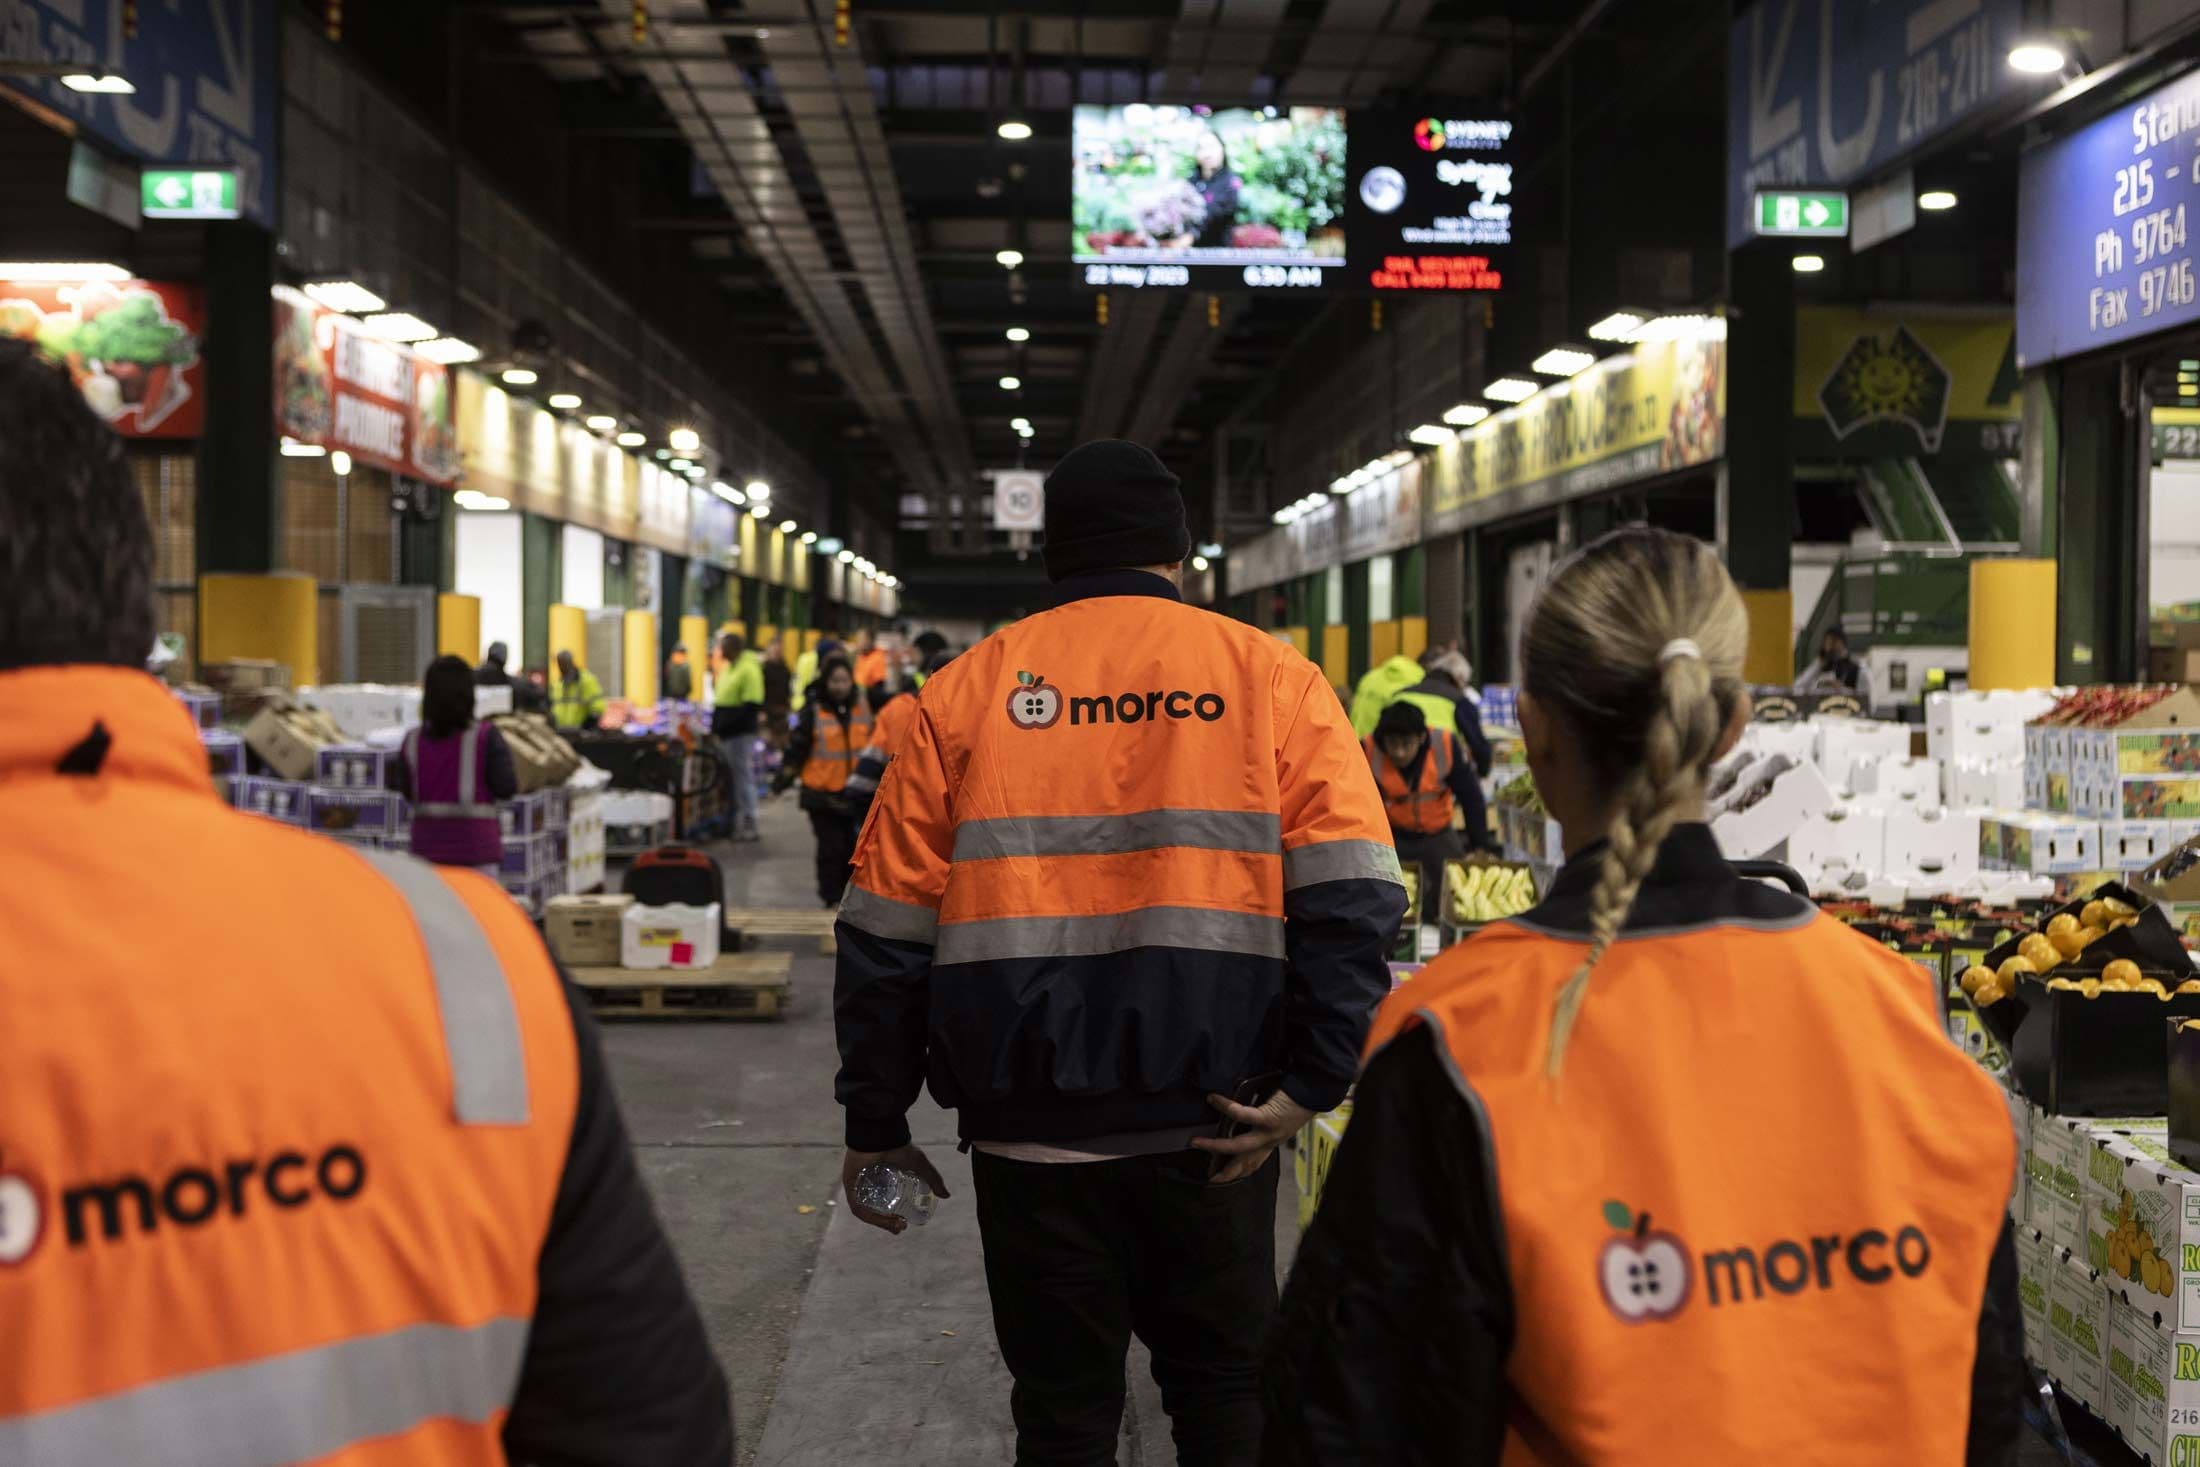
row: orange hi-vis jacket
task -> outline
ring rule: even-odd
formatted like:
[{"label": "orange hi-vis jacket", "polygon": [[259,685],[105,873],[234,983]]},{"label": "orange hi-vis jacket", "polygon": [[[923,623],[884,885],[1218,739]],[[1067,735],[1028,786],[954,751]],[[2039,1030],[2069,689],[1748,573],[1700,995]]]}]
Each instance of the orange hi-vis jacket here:
[{"label": "orange hi-vis jacket", "polygon": [[1593,969],[1559,1078],[1545,1072],[1555,996],[1583,958],[1601,845],[1569,862],[1541,905],[1446,952],[1384,1002],[1369,1039],[1371,1058],[1283,1309],[1269,1389],[1278,1462],[1588,1464],[1634,1467],[1875,1462],[1931,1467],[2004,1459],[1975,1447],[1976,1432],[2017,1432],[2025,1374],[2006,1209],[2018,1160],[2004,1095],[1948,1038],[1934,985],[1912,964],[1792,895],[1734,876],[1702,824],[1674,829],[1623,933]]},{"label": "orange hi-vis jacket", "polygon": [[806,789],[823,794],[836,794],[847,788],[863,750],[872,743],[873,715],[861,688],[857,689],[845,721],[822,699],[812,699],[812,708],[804,710],[807,718],[814,713],[814,726],[800,774],[801,783]]},{"label": "orange hi-vis jacket", "polygon": [[191,720],[159,684],[132,669],[40,668],[0,675],[0,826],[7,830],[9,877],[0,902],[0,1284],[0,1462],[56,1467],[246,1463],[503,1464],[500,1429],[519,1382],[538,1299],[538,1263],[577,1118],[577,1029],[553,965],[524,913],[488,879],[373,853],[220,807]]},{"label": "orange hi-vis jacket", "polygon": [[894,696],[875,712],[868,744],[859,753],[854,772],[849,778],[847,787],[853,793],[867,796],[875,791],[879,780],[917,715],[918,701],[916,692],[904,692]]},{"label": "orange hi-vis jacket", "polygon": [[1383,954],[1403,910],[1403,890],[1380,800],[1343,710],[1313,664],[1257,629],[1182,604],[1168,580],[1129,570],[1071,579],[1065,604],[1004,629],[930,679],[870,812],[841,914],[836,1011],[850,1146],[875,1151],[906,1139],[904,1115],[924,1079],[974,1140],[1067,1140],[1213,1123],[1205,1096],[1274,1070],[1299,1101],[1322,1109],[1344,1094],[1371,1006],[1389,986]]},{"label": "orange hi-vis jacket", "polygon": [[1381,750],[1372,735],[1363,742],[1392,830],[1414,834],[1432,834],[1451,827],[1455,802],[1447,781],[1452,767],[1453,739],[1440,729],[1432,732],[1414,784],[1409,788],[1402,773]]}]

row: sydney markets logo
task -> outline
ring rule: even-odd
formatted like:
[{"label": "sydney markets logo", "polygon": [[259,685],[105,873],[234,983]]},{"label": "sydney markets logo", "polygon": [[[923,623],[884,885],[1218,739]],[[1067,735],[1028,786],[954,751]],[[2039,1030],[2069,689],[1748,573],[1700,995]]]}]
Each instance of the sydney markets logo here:
[{"label": "sydney markets logo", "polygon": [[1194,694],[1183,690],[1092,696],[1065,696],[1058,686],[1046,683],[1042,675],[1021,671],[1005,705],[1009,719],[1019,728],[1038,730],[1053,728],[1067,711],[1072,726],[1191,719],[1211,723],[1219,720],[1227,709],[1222,695],[1211,692]]},{"label": "sydney markets logo", "polygon": [[1424,152],[1467,150],[1491,150],[1503,147],[1509,141],[1514,125],[1508,120],[1443,119],[1425,116],[1414,124],[1414,137],[1417,147]]},{"label": "sydney markets logo", "polygon": [[[1838,1234],[1814,1235],[1805,1240],[1776,1240],[1761,1253],[1746,1245],[1703,1254],[1699,1264],[1709,1307],[1743,1303],[1745,1282],[1749,1300],[1761,1300],[1768,1285],[1776,1295],[1795,1295],[1814,1286],[1821,1291],[1835,1287],[1837,1262],[1850,1278],[1865,1285],[1883,1285],[1896,1275],[1913,1280],[1928,1271],[1932,1248],[1922,1229],[1911,1224],[1890,1235],[1872,1227],[1845,1238]],[[1649,1213],[1636,1214],[1623,1202],[1605,1201],[1602,1218],[1619,1235],[1606,1240],[1599,1251],[1595,1272],[1605,1304],[1619,1320],[1629,1324],[1658,1322],[1677,1316],[1692,1298],[1698,1266],[1681,1239],[1668,1232],[1652,1231]]]}]

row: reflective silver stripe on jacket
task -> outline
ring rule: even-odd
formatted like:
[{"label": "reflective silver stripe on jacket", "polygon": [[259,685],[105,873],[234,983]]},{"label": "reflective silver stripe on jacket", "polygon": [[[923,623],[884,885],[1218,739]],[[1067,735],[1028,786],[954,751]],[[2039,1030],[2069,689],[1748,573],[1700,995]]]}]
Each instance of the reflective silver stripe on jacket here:
[{"label": "reflective silver stripe on jacket", "polygon": [[939,965],[1005,959],[1105,955],[1143,947],[1170,947],[1243,954],[1280,959],[1285,955],[1285,922],[1278,917],[1203,908],[1155,906],[1106,915],[1017,917],[943,924],[939,930],[935,961]]},{"label": "reflective silver stripe on jacket", "polygon": [[1344,839],[1304,845],[1284,851],[1284,884],[1287,891],[1323,882],[1359,879],[1377,880],[1403,885],[1401,870],[1394,847],[1386,842],[1361,839]]},{"label": "reflective silver stripe on jacket", "polygon": [[880,938],[930,945],[936,940],[938,917],[934,909],[881,896],[851,883],[846,892],[839,913],[838,921]]},{"label": "reflective silver stripe on jacket", "polygon": [[56,1467],[107,1467],[157,1463],[164,1467],[272,1467],[324,1458],[366,1441],[399,1435],[440,1419],[484,1424],[510,1405],[523,1365],[529,1322],[504,1316],[470,1328],[430,1323],[178,1376],[45,1411],[0,1420],[0,1462]]},{"label": "reflective silver stripe on jacket", "polygon": [[[415,798],[413,815],[436,818],[496,819],[499,814],[494,803],[479,803],[476,799],[476,762],[480,725],[471,723],[460,735],[458,790],[458,802],[425,802]],[[407,731],[404,742],[404,753],[415,797],[422,793],[418,751],[420,729],[416,727]]]},{"label": "reflective silver stripe on jacket", "polygon": [[1023,856],[1063,856],[1117,854],[1173,847],[1270,854],[1281,851],[1280,817],[1264,812],[1164,808],[1125,814],[1017,817],[965,821],[957,827],[953,856],[956,862]]},{"label": "reflective silver stripe on jacket", "polygon": [[455,1118],[463,1124],[522,1125],[529,1120],[529,1097],[524,1052],[516,1006],[497,955],[472,912],[430,865],[392,852],[361,850],[360,854],[397,888],[412,912],[432,967],[446,1050],[453,1077]]}]

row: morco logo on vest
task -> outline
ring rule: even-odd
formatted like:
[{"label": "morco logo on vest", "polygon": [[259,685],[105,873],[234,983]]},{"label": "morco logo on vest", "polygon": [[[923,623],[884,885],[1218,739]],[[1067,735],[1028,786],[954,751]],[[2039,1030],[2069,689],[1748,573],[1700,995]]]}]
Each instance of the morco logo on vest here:
[{"label": "morco logo on vest", "polygon": [[[1716,1308],[1763,1299],[1768,1286],[1778,1297],[1834,1288],[1841,1274],[1863,1285],[1879,1285],[1898,1277],[1915,1280],[1929,1269],[1932,1248],[1922,1228],[1908,1224],[1892,1234],[1871,1227],[1846,1237],[1839,1234],[1815,1235],[1803,1240],[1776,1240],[1761,1252],[1746,1245],[1704,1253],[1699,1261],[1707,1306]],[[1625,1324],[1656,1322],[1675,1317],[1692,1299],[1698,1263],[1676,1235],[1651,1229],[1649,1213],[1636,1214],[1622,1202],[1606,1201],[1603,1218],[1619,1235],[1604,1242],[1596,1264],[1598,1283],[1607,1307]]]},{"label": "morco logo on vest", "polygon": [[1041,675],[1019,671],[1017,687],[1011,691],[1006,705],[1009,718],[1019,728],[1039,730],[1055,727],[1066,711],[1071,726],[1193,719],[1208,723],[1220,720],[1227,708],[1220,693],[1176,691],[1128,692],[1087,697],[1065,695],[1058,686],[1046,683]]},{"label": "morco logo on vest", "polygon": [[[363,1156],[353,1147],[339,1142],[312,1156],[288,1149],[270,1156],[182,1166],[160,1178],[129,1174],[71,1185],[59,1192],[59,1221],[70,1248],[121,1240],[129,1233],[151,1234],[164,1225],[193,1229],[223,1217],[242,1218],[261,1205],[290,1211],[322,1198],[335,1202],[350,1201],[365,1188],[368,1172]],[[50,1215],[47,1192],[37,1176],[0,1157],[0,1268],[23,1263],[33,1255],[56,1219]]]}]

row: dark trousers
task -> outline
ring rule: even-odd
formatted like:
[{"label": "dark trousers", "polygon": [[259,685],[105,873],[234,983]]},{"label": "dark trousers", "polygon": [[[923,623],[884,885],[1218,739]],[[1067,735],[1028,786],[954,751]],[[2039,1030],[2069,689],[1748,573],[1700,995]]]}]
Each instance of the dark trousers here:
[{"label": "dark trousers", "polygon": [[1209,1186],[1206,1155],[1189,1151],[1088,1163],[1026,1163],[973,1153],[977,1208],[997,1338],[1013,1379],[1012,1410],[1018,1434],[1017,1467],[1112,1467],[1121,1430],[1127,1345],[1134,1334],[1147,1345],[1182,1467],[1249,1467],[1256,1459],[1261,1423],[1257,1361],[1276,1306],[1274,1235],[1278,1166],[1273,1160],[1253,1177],[1223,1187]]},{"label": "dark trousers", "polygon": [[837,810],[812,809],[808,811],[814,834],[817,889],[825,905],[838,905],[851,875],[850,865],[855,849],[857,829],[853,814]]}]

